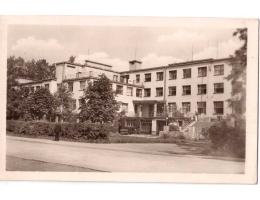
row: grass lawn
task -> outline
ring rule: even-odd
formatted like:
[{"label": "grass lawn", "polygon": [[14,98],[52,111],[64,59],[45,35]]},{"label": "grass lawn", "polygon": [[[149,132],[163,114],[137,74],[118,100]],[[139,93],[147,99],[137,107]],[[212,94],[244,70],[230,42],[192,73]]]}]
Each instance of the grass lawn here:
[{"label": "grass lawn", "polygon": [[[143,137],[128,135],[121,135],[117,133],[111,133],[109,136],[109,140],[107,141],[102,140],[94,141],[77,141],[61,137],[60,140],[67,141],[78,142],[82,142],[101,143],[180,143],[184,142],[184,140],[170,137],[169,138],[153,137],[149,137],[149,135]],[[14,132],[6,131],[7,135],[19,137],[35,138],[35,136],[23,135],[12,133]],[[45,139],[54,140],[54,136],[37,136],[37,138],[41,139]]]},{"label": "grass lawn", "polygon": [[6,170],[9,171],[49,171],[68,172],[96,172],[96,170],[86,168],[82,167],[79,167],[68,165],[53,163],[46,162],[34,160],[20,158],[12,156],[7,156],[6,159]]}]

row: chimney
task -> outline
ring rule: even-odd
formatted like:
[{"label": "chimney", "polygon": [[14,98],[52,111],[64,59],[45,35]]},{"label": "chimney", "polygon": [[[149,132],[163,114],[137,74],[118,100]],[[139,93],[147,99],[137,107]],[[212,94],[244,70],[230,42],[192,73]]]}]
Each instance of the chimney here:
[{"label": "chimney", "polygon": [[131,60],[133,61],[129,61],[129,70],[131,71],[141,69],[141,66],[142,62],[137,60]]}]

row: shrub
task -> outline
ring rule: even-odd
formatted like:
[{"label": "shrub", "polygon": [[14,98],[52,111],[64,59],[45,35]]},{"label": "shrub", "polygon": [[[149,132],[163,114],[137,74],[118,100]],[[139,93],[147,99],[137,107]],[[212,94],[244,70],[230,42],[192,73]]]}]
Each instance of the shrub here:
[{"label": "shrub", "polygon": [[[63,123],[61,127],[61,138],[67,139],[75,141],[90,141],[94,142],[98,140],[108,140],[109,131],[112,129],[110,124],[97,124],[86,122],[82,122],[84,123]],[[27,121],[29,122],[21,121],[7,121],[7,130],[19,135],[24,135],[33,137],[44,136],[54,136],[54,133],[55,123],[50,122],[36,121]]]},{"label": "shrub", "polygon": [[169,127],[169,131],[179,131],[179,127],[178,126],[174,124],[170,124]]},{"label": "shrub", "polygon": [[17,128],[18,130],[22,125],[26,123],[25,121],[13,120],[7,120],[6,125],[6,130],[12,132],[17,132]]},{"label": "shrub", "polygon": [[215,150],[223,150],[228,153],[239,157],[244,157],[245,155],[245,129],[240,127],[233,127],[227,126],[226,122],[224,121],[221,122],[210,127],[208,131],[209,138],[212,144],[212,148]]}]

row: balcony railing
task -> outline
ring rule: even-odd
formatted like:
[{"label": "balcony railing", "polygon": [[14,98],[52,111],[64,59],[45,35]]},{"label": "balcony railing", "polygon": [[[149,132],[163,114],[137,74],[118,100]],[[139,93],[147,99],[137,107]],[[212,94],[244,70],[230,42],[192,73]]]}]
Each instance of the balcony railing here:
[{"label": "balcony railing", "polygon": [[135,113],[135,116],[138,117],[146,117],[153,118],[151,117],[167,118],[165,117],[172,118],[181,118],[183,117],[190,118],[194,115],[192,113],[188,113],[174,112],[158,112],[155,114],[151,112],[152,113],[141,113],[141,116],[139,113]]},{"label": "balcony railing", "polygon": [[143,83],[141,82],[136,82],[136,80],[124,79],[115,79],[117,80],[112,80],[118,83],[129,84],[140,86],[143,86]]}]

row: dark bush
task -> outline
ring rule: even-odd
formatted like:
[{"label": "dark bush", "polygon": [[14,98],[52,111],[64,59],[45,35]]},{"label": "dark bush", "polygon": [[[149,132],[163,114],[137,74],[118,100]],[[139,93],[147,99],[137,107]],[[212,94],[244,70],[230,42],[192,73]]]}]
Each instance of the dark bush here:
[{"label": "dark bush", "polygon": [[245,155],[245,129],[240,127],[233,127],[227,126],[226,122],[224,121],[223,121],[217,124],[216,124],[209,128],[208,133],[209,138],[212,144],[212,148],[215,150],[223,150],[229,154],[231,154],[240,157],[244,157]]},{"label": "dark bush", "polygon": [[13,120],[7,120],[6,126],[6,130],[11,132],[15,132],[19,131],[16,129],[19,129],[22,125],[26,123],[25,121]]},{"label": "dark bush", "polygon": [[179,127],[177,125],[171,124],[169,126],[169,131],[179,131]]},{"label": "dark bush", "polygon": [[[94,142],[98,140],[108,140],[109,132],[112,128],[109,124],[95,124],[87,122],[82,122],[84,123],[63,123],[61,126],[61,134],[60,136],[62,140],[62,138],[71,140],[76,141],[92,141]],[[19,135],[24,135],[33,137],[42,136],[54,136],[54,133],[55,123],[50,122],[34,121],[24,122],[26,121],[7,121],[7,130]]]}]

